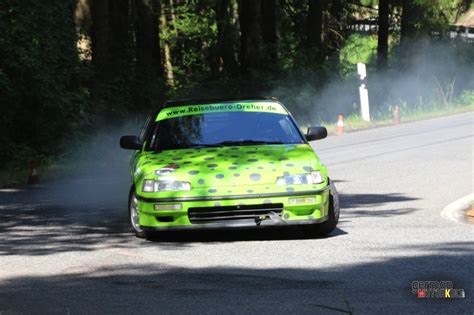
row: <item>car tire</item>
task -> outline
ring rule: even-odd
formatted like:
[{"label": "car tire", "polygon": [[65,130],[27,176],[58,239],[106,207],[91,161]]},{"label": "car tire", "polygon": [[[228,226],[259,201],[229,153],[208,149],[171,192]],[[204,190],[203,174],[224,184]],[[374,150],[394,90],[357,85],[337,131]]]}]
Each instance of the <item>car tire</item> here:
[{"label": "car tire", "polygon": [[306,227],[307,228],[305,232],[312,235],[317,236],[325,236],[331,233],[336,227],[338,223],[340,214],[340,210],[339,197],[337,190],[333,182],[329,179],[329,203],[328,220],[322,223]]},{"label": "car tire", "polygon": [[130,192],[129,197],[128,208],[128,212],[129,224],[130,222],[132,232],[135,233],[136,237],[141,238],[147,238],[147,234],[144,230],[140,228],[139,223],[138,211],[137,206],[137,200],[136,196],[135,187],[132,186]]},{"label": "car tire", "polygon": [[318,235],[324,236],[330,234],[336,227],[338,223],[340,214],[340,209],[339,196],[336,188],[333,182],[330,180],[329,203],[328,220],[322,223],[317,226],[317,231]]}]

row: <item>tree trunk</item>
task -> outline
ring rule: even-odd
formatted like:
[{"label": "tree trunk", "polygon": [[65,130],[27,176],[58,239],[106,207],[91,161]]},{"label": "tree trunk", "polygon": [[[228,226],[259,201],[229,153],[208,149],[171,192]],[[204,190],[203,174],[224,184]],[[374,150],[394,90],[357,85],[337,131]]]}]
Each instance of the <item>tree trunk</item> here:
[{"label": "tree trunk", "polygon": [[252,74],[251,70],[261,67],[262,55],[263,48],[262,50],[261,13],[261,0],[242,0],[239,2],[240,8],[239,18],[241,31],[241,66],[243,74]]},{"label": "tree trunk", "polygon": [[417,32],[415,24],[416,22],[417,14],[416,10],[417,8],[413,1],[414,0],[403,0],[402,3],[401,31],[401,44],[404,40],[405,42],[415,37]]},{"label": "tree trunk", "polygon": [[147,77],[155,75],[162,72],[161,62],[160,41],[158,20],[157,20],[152,3],[152,0],[135,0],[136,10],[135,32],[136,42],[136,49],[137,71],[144,74]]},{"label": "tree trunk", "polygon": [[263,0],[262,7],[262,37],[265,51],[263,56],[267,56],[266,61],[266,65],[273,65],[277,62],[278,54],[278,24],[277,17],[278,19],[279,0]]},{"label": "tree trunk", "polygon": [[377,59],[377,70],[382,71],[386,70],[388,61],[388,49],[389,27],[389,4],[390,0],[379,0],[379,9],[378,22],[379,26],[378,33]]},{"label": "tree trunk", "polygon": [[[163,41],[163,55],[162,59],[163,67],[163,72],[166,86],[171,89],[174,85],[174,76],[172,62],[170,44],[169,40],[170,32],[170,27],[169,27],[171,15],[165,12],[170,12],[170,7],[167,8],[163,2],[159,8],[160,14],[159,13],[160,19],[160,25],[165,34],[165,37]],[[168,1],[168,6],[170,3]]]},{"label": "tree trunk", "polygon": [[177,21],[175,9],[174,2],[173,0],[163,0],[163,4],[166,9],[165,12],[169,28],[172,29],[173,33],[177,36],[177,24],[176,19]]},{"label": "tree trunk", "polygon": [[81,60],[90,60],[91,40],[91,28],[92,22],[90,0],[77,0],[76,6],[74,12],[74,17],[76,28],[78,32],[77,41],[77,47],[79,52],[79,56]]},{"label": "tree trunk", "polygon": [[131,45],[129,11],[129,0],[112,0],[109,2],[110,6],[110,26],[109,49],[109,57],[112,64],[111,70],[114,76],[126,75],[125,76],[130,75],[131,51]]},{"label": "tree trunk", "polygon": [[411,61],[413,55],[416,51],[418,32],[416,26],[418,15],[421,11],[421,7],[412,0],[403,0],[402,5],[401,27],[400,34],[400,45],[399,49],[400,69],[408,69],[411,65]]},{"label": "tree trunk", "polygon": [[91,34],[92,44],[92,61],[97,81],[103,79],[108,68],[109,42],[109,0],[94,0],[91,5],[92,17],[92,30]]},{"label": "tree trunk", "polygon": [[92,4],[93,29],[92,32],[92,61],[95,71],[94,84],[92,89],[95,96],[106,104],[114,104],[113,110],[111,106],[97,110],[105,112],[108,119],[113,119],[113,116],[121,113],[120,109],[125,109],[132,104],[131,93],[132,67],[133,54],[131,42],[130,21],[130,9],[128,0],[94,0]]},{"label": "tree trunk", "polygon": [[237,68],[237,61],[235,57],[235,53],[236,49],[235,44],[235,31],[231,22],[232,16],[232,0],[217,0],[215,6],[217,30],[217,45],[216,59],[212,68],[217,69],[217,73],[223,70],[229,73],[233,73]]},{"label": "tree trunk", "polygon": [[135,51],[136,59],[135,78],[136,82],[134,92],[134,99],[136,104],[141,108],[157,107],[164,99],[163,94],[163,70],[161,60],[160,41],[159,26],[160,22],[157,7],[156,0],[135,0],[135,32],[136,44]]},{"label": "tree trunk", "polygon": [[330,17],[328,25],[326,45],[327,50],[330,63],[331,63],[335,73],[339,73],[340,57],[340,50],[344,41],[344,29],[345,25],[344,16],[344,10],[347,3],[343,0],[332,0],[329,4],[329,9]]},{"label": "tree trunk", "polygon": [[305,21],[302,17],[304,13],[307,10],[306,7],[308,0],[280,0],[280,4],[284,7],[287,6],[288,16],[292,23],[292,27],[290,31],[294,34],[296,41],[302,46],[304,46],[306,41]]},{"label": "tree trunk", "polygon": [[322,40],[323,18],[324,0],[309,0],[309,4],[308,11],[306,27],[306,41],[307,47],[316,49],[320,51],[322,50]]},{"label": "tree trunk", "polygon": [[76,6],[74,12],[74,18],[76,25],[76,27],[82,35],[83,34],[89,35],[90,30],[92,22],[91,13],[91,5],[89,0],[77,0]]}]

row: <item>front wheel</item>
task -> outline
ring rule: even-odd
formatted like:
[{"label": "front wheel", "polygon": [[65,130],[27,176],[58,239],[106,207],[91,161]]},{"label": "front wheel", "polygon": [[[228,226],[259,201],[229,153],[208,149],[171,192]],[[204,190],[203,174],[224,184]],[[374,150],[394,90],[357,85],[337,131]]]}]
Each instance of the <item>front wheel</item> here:
[{"label": "front wheel", "polygon": [[129,218],[131,225],[133,231],[137,237],[141,238],[145,238],[147,237],[146,232],[142,229],[140,227],[139,223],[138,202],[135,191],[134,187],[132,187],[131,190],[129,198]]},{"label": "front wheel", "polygon": [[330,192],[329,201],[328,220],[322,223],[317,226],[317,233],[322,236],[326,235],[332,232],[336,227],[338,223],[340,213],[339,196],[336,188],[333,182],[330,180]]},{"label": "front wheel", "polygon": [[305,227],[305,232],[312,235],[319,236],[325,236],[331,233],[336,227],[338,223],[340,213],[339,196],[336,188],[333,182],[330,181],[329,195],[329,199],[328,220],[322,223]]}]

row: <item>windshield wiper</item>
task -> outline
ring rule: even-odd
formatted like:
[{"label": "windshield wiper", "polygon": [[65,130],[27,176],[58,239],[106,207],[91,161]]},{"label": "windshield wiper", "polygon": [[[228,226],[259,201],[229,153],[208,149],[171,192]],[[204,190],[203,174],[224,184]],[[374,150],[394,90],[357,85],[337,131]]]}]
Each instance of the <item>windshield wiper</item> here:
[{"label": "windshield wiper", "polygon": [[235,141],[224,141],[217,144],[222,146],[241,145],[250,145],[269,144],[283,144],[283,142],[275,141],[269,141],[251,140],[239,140]]}]

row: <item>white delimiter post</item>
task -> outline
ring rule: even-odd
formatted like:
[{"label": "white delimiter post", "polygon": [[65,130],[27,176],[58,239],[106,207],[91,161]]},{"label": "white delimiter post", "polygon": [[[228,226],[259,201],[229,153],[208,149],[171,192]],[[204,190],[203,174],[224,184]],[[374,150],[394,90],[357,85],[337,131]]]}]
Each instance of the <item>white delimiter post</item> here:
[{"label": "white delimiter post", "polygon": [[366,87],[364,79],[365,79],[367,75],[366,72],[366,65],[362,63],[358,63],[357,66],[357,70],[360,77],[361,83],[359,90],[360,98],[361,114],[364,121],[370,121],[369,100],[368,95],[368,91]]}]

